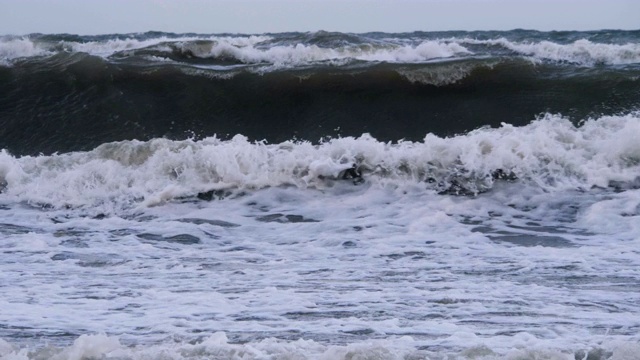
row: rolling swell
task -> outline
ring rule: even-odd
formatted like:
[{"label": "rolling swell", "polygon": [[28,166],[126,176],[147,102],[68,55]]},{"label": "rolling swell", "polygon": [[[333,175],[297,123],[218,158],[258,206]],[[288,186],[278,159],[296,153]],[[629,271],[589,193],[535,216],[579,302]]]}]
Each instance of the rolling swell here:
[{"label": "rolling swell", "polygon": [[[43,53],[13,59],[9,66],[0,67],[0,147],[18,155],[90,150],[106,142],[134,139],[145,140],[162,137],[173,139],[202,138],[215,134],[224,139],[241,133],[252,140],[266,140],[273,143],[294,139],[316,141],[325,137],[370,135],[382,141],[421,140],[428,132],[444,137],[486,126],[496,127],[503,123],[526,125],[542,113],[560,113],[577,124],[586,118],[637,110],[640,91],[640,72],[627,48],[614,49],[625,62],[619,64],[586,66],[565,61],[534,61],[513,52],[521,49],[508,40],[424,41],[416,45],[388,45],[379,40],[367,42],[355,35],[320,33],[300,38],[300,34],[282,35],[275,40],[265,37],[219,40],[187,39],[138,40],[135,46],[100,38],[101,43],[68,44],[77,38],[71,36]],[[574,49],[583,43],[565,45],[561,54],[566,57],[577,51],[577,60],[588,56]],[[360,56],[392,57],[396,60],[372,61],[347,57],[346,52]],[[484,53],[483,46],[500,49]],[[414,62],[415,53],[425,58]],[[548,53],[548,45],[539,47]]]}]

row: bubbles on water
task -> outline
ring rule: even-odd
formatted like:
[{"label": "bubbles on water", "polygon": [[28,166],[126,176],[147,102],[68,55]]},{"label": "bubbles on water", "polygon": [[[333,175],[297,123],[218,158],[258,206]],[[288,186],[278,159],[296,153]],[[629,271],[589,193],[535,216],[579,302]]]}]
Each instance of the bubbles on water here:
[{"label": "bubbles on water", "polygon": [[[157,139],[146,142],[128,141],[105,144],[91,151],[33,157],[16,158],[4,151],[0,155],[0,179],[4,198],[38,205],[64,208],[95,207],[96,211],[109,214],[120,208],[130,209],[136,206],[156,206],[180,199],[197,198],[207,200],[220,199],[267,187],[292,186],[303,188],[323,189],[348,181],[355,185],[400,187],[416,185],[428,191],[452,195],[477,195],[491,190],[498,182],[518,182],[553,192],[571,190],[589,191],[594,188],[632,188],[640,166],[640,148],[634,134],[640,133],[640,120],[636,114],[609,116],[587,120],[579,128],[561,116],[548,114],[526,126],[518,127],[504,124],[499,128],[484,128],[450,138],[442,138],[428,133],[423,142],[402,141],[396,144],[380,142],[368,135],[330,139],[317,145],[307,142],[287,142],[279,144],[252,143],[240,134],[226,141],[213,137],[198,141]],[[634,214],[633,204],[629,203],[625,214]]]}]

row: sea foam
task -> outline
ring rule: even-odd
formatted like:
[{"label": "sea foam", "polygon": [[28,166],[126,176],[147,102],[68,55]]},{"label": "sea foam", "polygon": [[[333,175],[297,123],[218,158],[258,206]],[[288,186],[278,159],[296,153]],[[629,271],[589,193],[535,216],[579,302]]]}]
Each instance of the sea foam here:
[{"label": "sea foam", "polygon": [[[456,352],[450,352],[427,350],[416,350],[417,341],[408,336],[402,337],[392,340],[374,340],[346,345],[327,345],[308,340],[285,341],[272,338],[244,344],[235,344],[229,341],[225,333],[217,332],[193,344],[178,343],[128,347],[121,345],[117,338],[101,334],[80,336],[71,346],[64,348],[49,347],[37,350],[0,350],[0,360],[30,360],[46,357],[53,360],[78,360],[90,358],[133,360],[159,358],[170,360],[178,359],[189,360],[207,359],[244,360],[255,360],[269,358],[311,360],[337,360],[360,359],[394,360],[409,359],[447,359],[452,358],[464,360],[480,359],[485,360],[535,360],[539,359],[552,360],[596,359],[635,360],[640,347],[635,343],[613,342],[606,344],[607,349],[597,348],[578,351],[574,353],[544,348],[544,341],[537,341],[524,334],[514,337],[513,349],[509,350],[504,346],[500,349],[492,349],[486,345],[462,346],[463,350]],[[465,342],[473,342],[476,337],[470,334],[458,333],[450,338],[459,340],[461,346]],[[504,341],[506,337],[499,337]],[[517,341],[523,343],[518,346]]]},{"label": "sea foam", "polygon": [[[6,66],[16,59],[57,54],[61,52],[80,52],[105,58],[114,57],[120,58],[134,55],[138,52],[152,52],[157,59],[170,58],[176,55],[205,59],[231,59],[246,64],[270,64],[278,67],[305,66],[320,62],[333,62],[341,65],[346,61],[387,62],[392,63],[420,63],[435,60],[474,56],[485,57],[491,54],[491,47],[499,47],[536,60],[573,63],[583,66],[636,64],[640,62],[640,45],[635,43],[617,44],[598,43],[583,38],[570,43],[561,43],[548,40],[523,42],[510,40],[504,37],[489,39],[476,39],[468,37],[456,37],[428,39],[387,38],[382,39],[338,33],[342,40],[331,43],[315,42],[323,37],[323,33],[300,34],[292,40],[282,34],[266,35],[186,35],[162,34],[155,36],[144,36],[140,34],[119,35],[110,38],[100,39],[89,37],[84,41],[63,39],[59,40],[42,39],[37,36],[7,37],[0,39],[0,60]],[[490,47],[479,49],[477,45]],[[475,47],[473,51],[469,49],[470,45]]]},{"label": "sea foam", "polygon": [[459,42],[463,44],[480,44],[485,45],[500,46],[520,54],[530,56],[538,60],[557,61],[561,62],[576,63],[585,66],[592,66],[600,64],[613,65],[635,64],[640,62],[640,44],[631,43],[625,44],[613,44],[595,43],[585,39],[577,40],[571,43],[566,44],[562,44],[549,41],[531,42],[516,42],[508,40],[505,38],[486,40],[464,39]]},{"label": "sea foam", "polygon": [[585,121],[579,128],[561,116],[547,115],[522,128],[504,124],[499,128],[485,128],[447,139],[428,133],[423,142],[402,141],[396,144],[381,142],[368,135],[332,139],[320,144],[292,141],[275,144],[250,141],[240,134],[227,141],[214,137],[197,141],[158,139],[143,142],[134,140],[104,144],[91,151],[42,156],[14,157],[4,150],[0,155],[0,181],[6,184],[3,196],[26,202],[59,206],[85,206],[99,203],[134,204],[144,198],[143,204],[154,205],[170,199],[218,189],[258,189],[267,187],[292,186],[303,188],[323,188],[340,179],[345,170],[355,167],[367,183],[383,186],[398,186],[411,183],[442,191],[451,186],[462,186],[472,194],[490,190],[496,180],[495,171],[551,191],[607,187],[612,182],[633,182],[638,176],[640,152],[637,136],[640,131],[640,119],[635,113],[623,116],[609,116]]},{"label": "sea foam", "polygon": [[9,37],[7,38],[0,38],[0,65],[9,66],[11,65],[11,61],[15,59],[49,55],[53,54],[53,52],[45,48],[39,46],[27,37],[16,38],[14,37]]}]

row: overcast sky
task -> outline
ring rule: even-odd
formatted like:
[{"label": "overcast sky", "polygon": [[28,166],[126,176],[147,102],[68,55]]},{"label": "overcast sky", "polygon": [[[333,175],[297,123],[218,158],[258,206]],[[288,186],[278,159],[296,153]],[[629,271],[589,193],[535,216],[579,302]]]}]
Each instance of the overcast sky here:
[{"label": "overcast sky", "polygon": [[552,30],[640,29],[640,0],[386,0],[119,0],[0,0],[0,34],[55,33],[94,34],[140,32],[152,30],[174,32],[222,33],[251,33],[320,30],[350,32],[385,31],[390,32],[452,30],[508,30],[516,28]]}]

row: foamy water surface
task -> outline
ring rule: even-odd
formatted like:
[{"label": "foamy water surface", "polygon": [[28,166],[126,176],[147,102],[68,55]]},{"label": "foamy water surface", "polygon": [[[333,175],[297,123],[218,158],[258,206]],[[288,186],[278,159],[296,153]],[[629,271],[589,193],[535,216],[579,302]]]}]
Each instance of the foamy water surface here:
[{"label": "foamy water surface", "polygon": [[[241,137],[228,140],[124,142],[107,144],[92,151],[33,157],[0,153],[0,227],[2,260],[0,264],[0,359],[522,359],[636,359],[640,349],[640,286],[640,188],[640,148],[636,140],[640,124],[636,114],[591,119],[578,128],[559,116],[549,115],[521,128],[508,125],[449,138],[428,135],[423,142],[381,143],[370,137],[336,139],[317,145],[301,142],[276,144],[252,143]],[[344,175],[354,164],[362,177]]]}]

